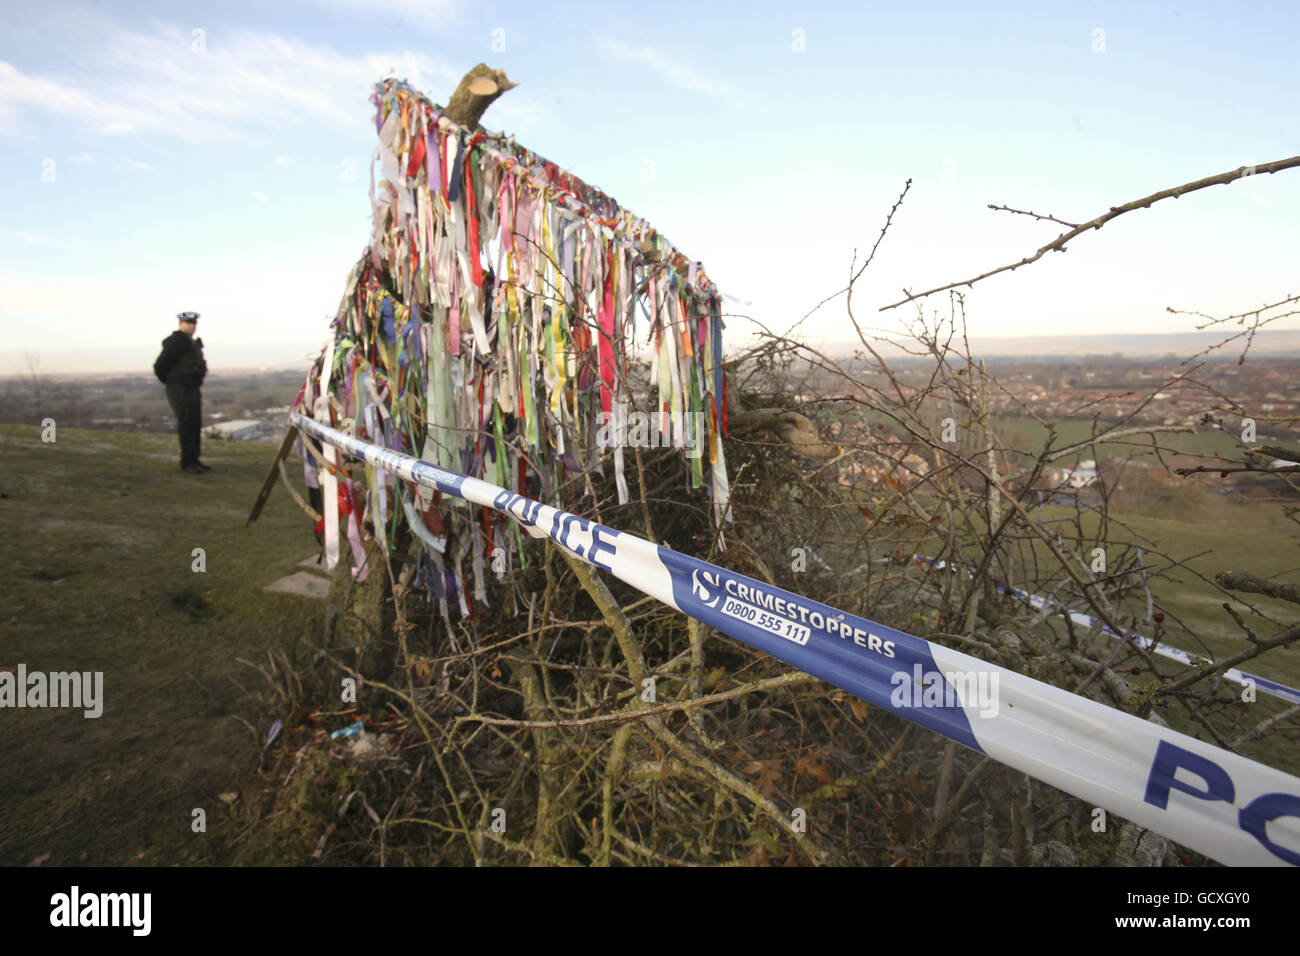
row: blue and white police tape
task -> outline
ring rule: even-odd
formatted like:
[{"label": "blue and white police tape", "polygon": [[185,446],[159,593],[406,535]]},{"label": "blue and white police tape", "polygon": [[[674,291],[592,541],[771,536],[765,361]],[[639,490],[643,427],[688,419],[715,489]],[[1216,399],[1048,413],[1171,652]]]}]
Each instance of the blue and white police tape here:
[{"label": "blue and white police tape", "polygon": [[665,603],[746,644],[1007,765],[1229,865],[1300,865],[1300,779],[1259,763],[1042,682],[685,555],[484,482],[357,439],[294,412],[290,421],[303,431],[351,455],[423,486],[511,516],[533,537],[548,537],[571,553]]},{"label": "blue and white police tape", "polygon": [[[1246,686],[1253,686],[1262,692],[1300,705],[1300,690],[1270,679],[1235,668],[1227,668],[1220,674],[1224,679]],[[1207,659],[1157,641],[1135,632],[1128,636],[1134,644],[1160,656],[1191,666],[1214,663]],[[1069,615],[1071,622],[1090,629],[1095,627],[1110,637],[1123,640],[1123,636],[1099,619],[1079,612],[1070,611]],[[1064,609],[1059,603],[1020,588],[1011,588],[1011,594],[1036,608],[1042,609],[1053,603]],[[914,560],[941,570],[948,566],[947,561],[916,554]],[[1005,587],[999,586],[999,592],[1006,592]]]}]

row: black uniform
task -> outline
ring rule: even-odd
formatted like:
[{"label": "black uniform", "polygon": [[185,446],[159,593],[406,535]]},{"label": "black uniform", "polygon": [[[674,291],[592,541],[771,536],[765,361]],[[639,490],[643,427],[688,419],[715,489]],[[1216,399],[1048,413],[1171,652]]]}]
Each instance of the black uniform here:
[{"label": "black uniform", "polygon": [[181,468],[199,466],[201,411],[200,387],[207,371],[201,339],[177,330],[162,342],[163,349],[154,364],[155,375],[166,387],[167,398],[177,419],[181,456]]}]

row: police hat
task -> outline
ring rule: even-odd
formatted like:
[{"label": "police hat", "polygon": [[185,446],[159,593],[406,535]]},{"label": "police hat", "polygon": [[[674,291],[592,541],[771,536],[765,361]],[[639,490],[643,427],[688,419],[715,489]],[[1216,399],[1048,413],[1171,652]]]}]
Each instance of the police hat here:
[{"label": "police hat", "polygon": [[180,321],[197,323],[199,317],[199,313],[191,311],[187,311],[178,314],[177,317]]}]

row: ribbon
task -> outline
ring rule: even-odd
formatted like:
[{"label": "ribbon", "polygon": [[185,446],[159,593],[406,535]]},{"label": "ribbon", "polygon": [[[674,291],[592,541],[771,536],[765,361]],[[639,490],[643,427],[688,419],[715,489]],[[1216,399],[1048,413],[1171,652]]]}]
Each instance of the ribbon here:
[{"label": "ribbon", "polygon": [[[371,159],[369,193],[373,212],[370,244],[348,276],[319,371],[296,406],[328,426],[341,418],[353,435],[415,455],[432,466],[478,474],[507,487],[549,494],[583,470],[600,464],[599,456],[578,460],[595,431],[596,415],[622,411],[636,304],[649,289],[656,349],[655,404],[674,420],[672,439],[679,444],[699,441],[692,416],[704,412],[712,440],[725,376],[702,374],[701,335],[681,319],[704,315],[716,291],[700,266],[691,261],[685,283],[675,282],[671,265],[688,261],[645,222],[590,185],[509,139],[482,130],[463,130],[403,81],[388,78],[374,89],[376,146]],[[480,583],[485,540],[517,545],[519,531],[505,532],[506,519],[491,512],[480,530],[453,496],[440,501],[430,489],[416,488],[412,510],[437,540],[456,541],[436,579],[464,598],[465,560],[475,561],[473,596],[485,599]],[[393,529],[412,520],[383,471],[366,471],[367,495],[356,503],[356,531],[386,544]],[[690,462],[691,485],[707,484],[719,522],[725,515],[726,470],[711,441],[709,467]],[[353,534],[335,515],[325,520],[327,562],[337,563],[339,538]],[[614,475],[620,502],[629,501],[623,447],[613,449]],[[338,478],[323,468],[318,480],[334,496]],[[717,337],[706,339],[721,358]]]}]

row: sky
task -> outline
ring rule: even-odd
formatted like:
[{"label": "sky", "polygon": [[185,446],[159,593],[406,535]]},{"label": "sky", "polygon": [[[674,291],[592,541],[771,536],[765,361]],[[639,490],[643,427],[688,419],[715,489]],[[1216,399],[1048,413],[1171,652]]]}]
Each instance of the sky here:
[{"label": "sky", "polygon": [[[369,89],[380,77],[399,75],[444,104],[465,70],[483,60],[520,84],[491,106],[483,120],[612,195],[703,265],[728,300],[728,341],[740,344],[758,325],[783,331],[844,286],[853,257],[869,251],[906,181],[912,186],[852,300],[863,326],[893,334],[918,316],[918,306],[878,311],[904,294],[971,277],[1034,252],[1062,227],[988,209],[990,202],[1083,222],[1124,201],[1240,166],[1300,155],[1294,46],[1300,14],[1296,3],[668,3],[616,5],[445,0],[20,3],[0,0],[0,373],[130,370],[146,373],[180,310],[198,311],[210,367],[305,367],[324,341],[347,274],[370,236],[369,164],[376,137]],[[1219,186],[1126,215],[1034,264],[967,289],[966,315],[973,337],[1191,332],[1195,321],[1167,307],[1223,316],[1300,292],[1300,168]],[[797,336],[823,347],[850,334],[842,295],[805,320]],[[947,313],[948,296],[933,296],[921,308]]]}]

